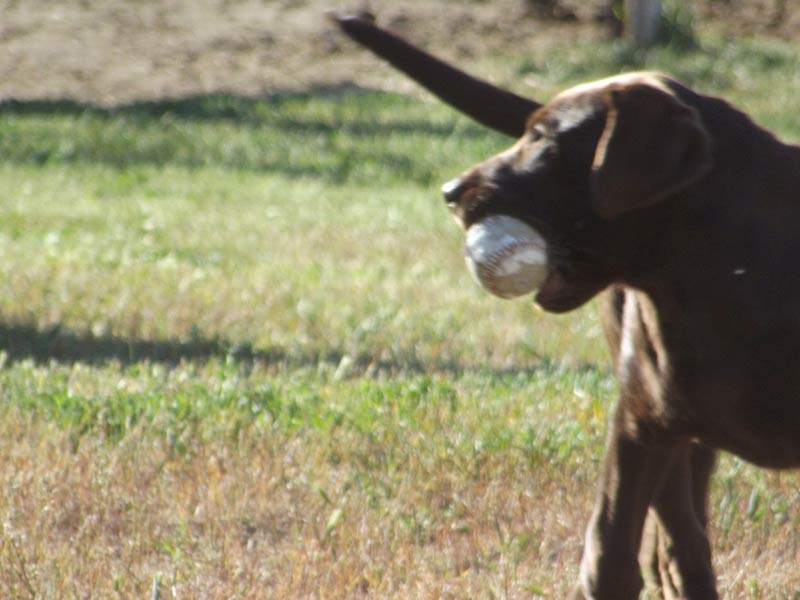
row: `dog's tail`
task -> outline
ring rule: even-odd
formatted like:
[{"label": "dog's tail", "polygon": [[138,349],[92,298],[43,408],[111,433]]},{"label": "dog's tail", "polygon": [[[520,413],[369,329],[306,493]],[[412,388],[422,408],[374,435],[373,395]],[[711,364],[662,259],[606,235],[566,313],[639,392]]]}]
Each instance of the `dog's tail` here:
[{"label": "dog's tail", "polygon": [[351,16],[339,16],[333,13],[328,14],[347,35],[379,56],[458,110],[485,126],[510,136],[517,137],[522,136],[528,116],[542,105],[471,76],[409,43],[392,33],[375,25],[367,18]]}]

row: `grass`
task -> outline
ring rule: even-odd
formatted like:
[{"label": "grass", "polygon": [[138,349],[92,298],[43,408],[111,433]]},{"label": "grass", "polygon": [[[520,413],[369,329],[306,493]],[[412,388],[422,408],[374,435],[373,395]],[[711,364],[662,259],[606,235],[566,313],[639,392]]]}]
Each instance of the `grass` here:
[{"label": "grass", "polygon": [[[508,144],[432,102],[347,87],[257,99],[215,95],[100,110],[64,101],[6,103],[0,110],[0,282],[0,486],[0,596],[14,598],[346,598],[485,598],[560,597],[574,580],[604,437],[606,414],[616,392],[593,305],[565,317],[544,316],[527,302],[491,299],[471,282],[460,259],[461,238],[438,199],[438,183]],[[729,42],[707,36],[696,54],[667,49],[641,56],[599,42],[576,44],[537,62],[518,56],[497,63],[498,73],[534,77],[544,95],[572,83],[629,68],[664,68],[700,88],[727,96],[788,137],[800,138],[794,111],[800,54],[788,47],[757,40]],[[796,598],[800,487],[797,475],[762,472],[726,456],[716,477],[713,499],[714,541],[721,588],[727,597]]]}]

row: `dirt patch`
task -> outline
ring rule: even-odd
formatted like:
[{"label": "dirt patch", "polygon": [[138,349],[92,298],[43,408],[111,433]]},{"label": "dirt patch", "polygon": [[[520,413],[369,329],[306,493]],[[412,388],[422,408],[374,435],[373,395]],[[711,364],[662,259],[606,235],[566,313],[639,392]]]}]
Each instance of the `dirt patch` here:
[{"label": "dirt patch", "polygon": [[[54,3],[47,0],[0,0],[0,99],[67,98],[104,105],[222,91],[251,95],[335,85],[356,79],[362,84],[385,85],[389,70],[376,69],[376,61],[341,36],[324,16],[324,11],[340,3],[322,0],[141,0],[134,3],[118,0]],[[602,28],[595,20],[601,3],[559,0],[561,20],[542,19],[530,0],[459,1],[453,0],[407,0],[401,4],[384,0],[349,2],[338,8],[368,8],[387,26],[469,67],[471,58],[535,44],[543,36],[561,36],[565,27]],[[696,19],[713,20],[734,31],[760,31],[787,36],[800,31],[800,15],[788,10],[788,0],[710,0],[696,4]]]}]

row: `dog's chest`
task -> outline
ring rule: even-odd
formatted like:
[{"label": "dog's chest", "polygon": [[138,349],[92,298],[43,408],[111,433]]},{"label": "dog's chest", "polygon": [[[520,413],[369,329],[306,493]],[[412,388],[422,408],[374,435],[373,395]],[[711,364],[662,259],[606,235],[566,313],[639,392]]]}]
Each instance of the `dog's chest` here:
[{"label": "dog's chest", "polygon": [[628,292],[623,308],[618,367],[622,397],[632,418],[644,426],[658,424],[672,431],[680,431],[736,453],[753,462],[774,467],[800,466],[800,327],[789,322],[775,324],[767,329],[759,327],[759,335],[742,331],[714,332],[713,318],[703,323],[685,322],[675,316],[664,320],[645,294]]},{"label": "dog's chest", "polygon": [[800,466],[800,346],[795,336],[781,336],[777,335],[719,351],[718,355],[695,361],[683,359],[674,360],[669,378],[669,387],[674,397],[672,417],[683,420],[692,432],[709,443],[729,450],[755,463],[775,467]]}]

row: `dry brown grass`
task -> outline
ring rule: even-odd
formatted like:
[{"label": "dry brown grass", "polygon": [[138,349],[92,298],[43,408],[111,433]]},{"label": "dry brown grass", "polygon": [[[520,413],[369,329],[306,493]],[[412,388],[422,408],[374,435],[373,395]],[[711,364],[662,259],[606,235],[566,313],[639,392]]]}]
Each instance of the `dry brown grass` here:
[{"label": "dry brown grass", "polygon": [[586,486],[576,487],[573,475],[549,476],[539,486],[531,470],[492,461],[466,481],[443,461],[433,465],[409,464],[391,498],[373,509],[363,491],[351,488],[353,466],[331,466],[327,448],[295,440],[243,437],[237,444],[213,443],[197,446],[188,458],[173,458],[167,445],[139,431],[111,449],[85,441],[76,448],[70,434],[20,419],[6,422],[0,439],[3,539],[0,555],[0,595],[17,598],[53,598],[142,597],[160,574],[165,598],[338,598],[351,597],[422,598],[509,597],[524,597],[537,588],[557,595],[572,576],[581,545],[573,524],[581,522],[589,503]]},{"label": "dry brown grass", "polygon": [[[364,473],[357,464],[331,462],[331,440],[241,434],[238,439],[200,442],[183,457],[173,455],[167,442],[138,429],[116,445],[77,439],[71,434],[17,415],[4,421],[0,439],[3,530],[0,551],[0,596],[14,598],[80,598],[145,597],[159,580],[161,598],[493,598],[562,597],[575,578],[583,524],[591,504],[590,466],[556,470],[547,465],[532,466],[501,455],[477,465],[455,465],[453,459],[432,457],[424,448],[409,453],[402,470],[387,475],[382,496],[356,483]],[[796,598],[800,585],[796,505],[784,516],[796,526],[753,524],[715,531],[721,586],[728,598]],[[773,475],[767,489],[797,502],[798,477]],[[748,490],[744,480],[733,485],[738,492]]]}]

